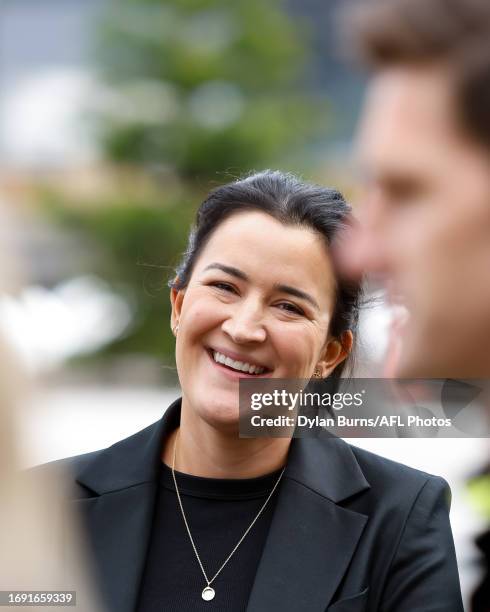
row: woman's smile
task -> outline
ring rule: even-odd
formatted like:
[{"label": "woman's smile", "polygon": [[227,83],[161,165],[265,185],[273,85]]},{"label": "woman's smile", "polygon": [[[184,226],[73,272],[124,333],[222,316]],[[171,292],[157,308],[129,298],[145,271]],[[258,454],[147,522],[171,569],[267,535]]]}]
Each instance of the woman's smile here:
[{"label": "woman's smile", "polygon": [[208,357],[215,369],[232,380],[238,380],[241,378],[256,378],[269,377],[273,369],[264,366],[258,365],[255,360],[237,354],[227,350],[222,349],[219,351],[207,346],[205,349]]}]

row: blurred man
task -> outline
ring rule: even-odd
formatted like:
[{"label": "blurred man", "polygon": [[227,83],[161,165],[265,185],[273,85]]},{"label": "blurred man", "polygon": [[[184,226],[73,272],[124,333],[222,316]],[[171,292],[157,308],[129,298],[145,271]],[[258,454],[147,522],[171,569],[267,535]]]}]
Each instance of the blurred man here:
[{"label": "blurred man", "polygon": [[[364,2],[351,14],[349,43],[373,71],[358,134],[358,155],[365,182],[365,191],[360,213],[361,223],[339,254],[339,260],[350,275],[366,271],[386,285],[390,302],[404,304],[409,316],[396,320],[393,328],[386,374],[412,378],[490,379],[490,0],[373,0]],[[473,612],[490,611],[490,596],[488,574],[474,594],[472,608]],[[489,532],[480,537],[480,546],[489,561]]]},{"label": "blurred man", "polygon": [[397,333],[402,345],[394,373],[402,377],[489,378],[490,372],[490,0],[389,0],[363,3],[353,17],[350,43],[357,46],[362,58],[373,70],[359,131],[358,144],[359,161],[365,180],[365,196],[360,211],[363,230],[344,252],[345,265],[353,272],[365,270],[386,282],[390,301],[404,303],[410,315],[403,325],[398,321]]}]

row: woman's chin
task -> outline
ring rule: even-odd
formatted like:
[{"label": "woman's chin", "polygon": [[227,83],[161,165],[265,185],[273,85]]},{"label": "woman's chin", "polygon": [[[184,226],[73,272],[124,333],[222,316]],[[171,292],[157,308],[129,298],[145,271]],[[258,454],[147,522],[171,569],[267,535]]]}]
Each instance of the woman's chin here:
[{"label": "woman's chin", "polygon": [[238,430],[239,420],[239,412],[238,401],[236,400],[232,403],[234,404],[226,403],[213,402],[200,407],[201,416],[209,425],[218,430],[222,430],[228,432],[234,432]]}]

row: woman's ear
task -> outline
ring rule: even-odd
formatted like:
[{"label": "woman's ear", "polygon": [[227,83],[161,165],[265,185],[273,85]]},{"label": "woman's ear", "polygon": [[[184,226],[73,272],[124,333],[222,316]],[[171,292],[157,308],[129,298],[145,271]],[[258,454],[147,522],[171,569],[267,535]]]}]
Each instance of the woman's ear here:
[{"label": "woman's ear", "polygon": [[335,368],[339,364],[346,359],[352,350],[353,342],[353,335],[351,330],[347,330],[342,333],[341,340],[337,338],[330,338],[327,342],[322,361],[318,362],[317,366],[321,369],[323,378],[327,377]]},{"label": "woman's ear", "polygon": [[[174,330],[176,325],[178,325],[180,319],[182,304],[185,292],[185,288],[183,289],[176,289],[175,287],[171,287],[170,291],[171,313],[171,329]],[[174,281],[174,285],[177,283],[178,277]]]}]

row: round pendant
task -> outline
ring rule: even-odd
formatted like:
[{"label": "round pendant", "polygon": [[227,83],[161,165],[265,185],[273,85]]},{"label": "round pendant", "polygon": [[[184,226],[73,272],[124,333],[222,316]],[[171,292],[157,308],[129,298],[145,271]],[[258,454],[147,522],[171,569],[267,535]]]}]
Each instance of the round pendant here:
[{"label": "round pendant", "polygon": [[202,592],[202,596],[203,600],[207,601],[211,601],[215,596],[215,591],[212,587],[208,586],[204,588]]}]

